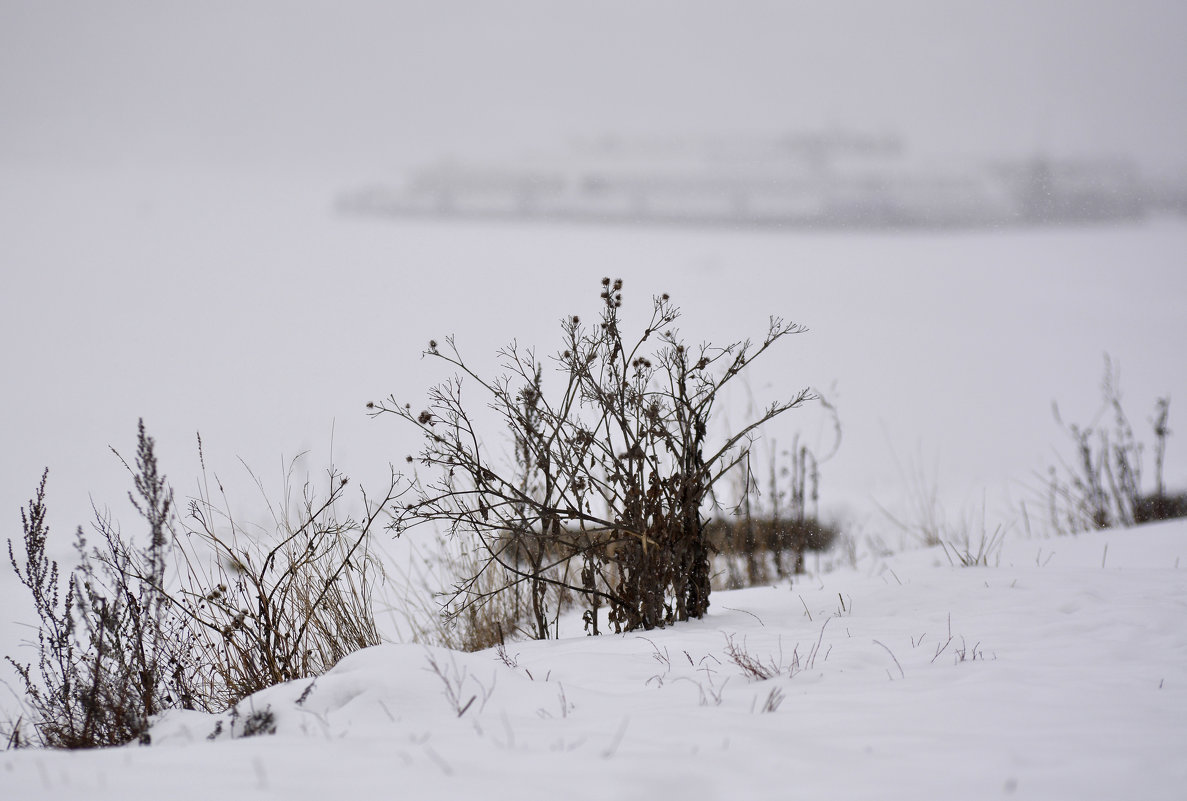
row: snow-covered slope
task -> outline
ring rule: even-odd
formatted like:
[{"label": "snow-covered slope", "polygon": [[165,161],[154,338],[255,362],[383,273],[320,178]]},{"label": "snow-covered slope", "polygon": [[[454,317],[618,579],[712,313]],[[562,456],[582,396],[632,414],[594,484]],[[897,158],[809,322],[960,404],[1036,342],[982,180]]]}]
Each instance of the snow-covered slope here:
[{"label": "snow-covered slope", "polygon": [[[511,643],[503,660],[495,651],[456,653],[414,645],[386,645],[356,653],[320,679],[273,687],[241,703],[238,718],[170,712],[153,728],[153,745],[83,753],[7,752],[0,756],[0,794],[5,798],[157,799],[162,798],[565,798],[584,799],[896,798],[1179,799],[1187,777],[1187,564],[1187,523],[1176,522],[1056,539],[1009,538],[984,567],[954,568],[939,548],[863,559],[855,566],[777,586],[716,593],[707,619],[643,634]],[[776,674],[759,680],[730,658],[731,649]],[[276,734],[242,737],[249,717],[267,721],[269,711]]]}]

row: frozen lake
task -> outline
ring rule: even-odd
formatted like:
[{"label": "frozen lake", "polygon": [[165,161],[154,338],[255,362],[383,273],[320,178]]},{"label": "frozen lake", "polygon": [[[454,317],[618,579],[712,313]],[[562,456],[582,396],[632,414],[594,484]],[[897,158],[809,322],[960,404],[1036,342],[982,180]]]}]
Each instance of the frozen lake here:
[{"label": "frozen lake", "polygon": [[[313,470],[330,458],[359,481],[381,476],[414,446],[394,424],[365,417],[364,403],[392,393],[414,404],[443,373],[418,357],[427,340],[454,333],[464,353],[491,368],[496,347],[515,338],[547,355],[558,345],[561,316],[596,313],[598,281],[604,274],[625,279],[628,310],[648,308],[651,293],[669,292],[683,309],[686,338],[719,342],[762,334],[771,313],[804,323],[812,330],[766,358],[726,413],[741,420],[747,408],[810,384],[836,402],[845,431],[841,452],[822,471],[822,506],[866,513],[871,498],[892,501],[912,460],[939,471],[941,491],[958,504],[1029,478],[1063,442],[1049,409],[1056,399],[1070,420],[1087,422],[1096,410],[1103,352],[1118,361],[1134,424],[1143,428],[1155,395],[1187,398],[1187,375],[1178,356],[1187,337],[1187,223],[1170,219],[1100,228],[1005,229],[999,232],[795,232],[357,220],[332,214],[335,182],[318,178],[170,173],[54,175],[43,171],[10,174],[0,186],[4,394],[0,508],[11,522],[48,464],[52,519],[62,536],[89,517],[88,493],[122,514],[125,478],[107,446],[131,450],[137,417],[144,416],[180,492],[188,490],[197,471],[194,434],[201,431],[209,463],[227,479],[241,477],[240,456],[266,479],[279,479],[281,458],[310,448]],[[790,413],[770,435],[787,443],[794,432],[827,445],[818,414]],[[1184,483],[1184,445],[1172,438],[1168,460],[1172,482]]]}]

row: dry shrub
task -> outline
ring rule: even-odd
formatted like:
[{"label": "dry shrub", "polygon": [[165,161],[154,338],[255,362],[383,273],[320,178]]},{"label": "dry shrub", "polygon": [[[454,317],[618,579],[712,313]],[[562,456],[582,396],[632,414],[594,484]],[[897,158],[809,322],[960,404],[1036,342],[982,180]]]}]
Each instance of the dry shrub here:
[{"label": "dry shrub", "polygon": [[39,620],[36,664],[9,659],[21,679],[26,715],[11,728],[9,744],[81,749],[147,740],[152,717],[172,707],[220,712],[253,692],[283,681],[319,675],[348,653],[379,642],[371,596],[382,574],[370,551],[370,538],[382,510],[396,498],[396,475],[381,499],[362,498],[364,515],[357,521],[336,511],[348,481],[332,469],[323,495],[306,482],[297,502],[272,511],[273,529],[251,533],[231,516],[220,484],[221,505],[216,507],[207,491],[190,501],[188,519],[179,523],[174,513],[173,491],[159,472],[154,442],[140,422],[134,467],[125,463],[133,477],[132,503],[148,525],[148,544],[137,547],[107,515],[96,513],[97,546],[88,549],[81,528],[76,539],[81,562],[66,577],[46,555],[46,474],[22,518],[24,552],[20,560],[9,540],[9,562],[31,597]]},{"label": "dry shrub", "polygon": [[149,527],[149,544],[139,549],[128,542],[107,515],[96,512],[95,528],[100,544],[88,550],[82,528],[75,534],[80,563],[65,579],[64,596],[59,566],[45,555],[48,534],[46,498],[47,469],[33,499],[22,513],[24,559],[18,560],[9,539],[9,559],[14,572],[30,594],[39,621],[36,666],[6,657],[20,677],[29,726],[15,725],[9,739],[11,745],[37,745],[58,748],[90,748],[147,740],[152,716],[171,707],[210,709],[195,680],[198,659],[184,617],[169,601],[165,586],[173,496],[157,467],[153,440],[147,436],[141,421],[133,476],[135,492],[129,497]]},{"label": "dry shrub", "polygon": [[1104,376],[1101,383],[1101,408],[1087,426],[1064,422],[1057,406],[1053,404],[1054,417],[1074,444],[1074,454],[1070,460],[1061,458],[1057,465],[1051,466],[1043,483],[1050,526],[1055,532],[1073,533],[1085,530],[1130,526],[1141,523],[1187,516],[1187,493],[1169,493],[1164,482],[1164,464],[1166,444],[1171,432],[1169,425],[1169,396],[1157,399],[1149,421],[1154,435],[1154,488],[1152,493],[1145,489],[1143,472],[1146,444],[1138,439],[1123,407],[1120,386],[1120,371],[1106,354]]},{"label": "dry shrub", "polygon": [[[582,600],[587,629],[598,634],[602,610],[614,631],[644,630],[703,615],[709,606],[711,550],[701,512],[715,483],[743,459],[753,432],[764,423],[812,398],[807,390],[770,405],[741,428],[713,438],[714,406],[722,389],[778,341],[805,329],[773,317],[761,343],[736,342],[724,347],[686,346],[673,326],[680,314],[667,295],[654,298],[650,317],[639,336],[627,336],[621,316],[622,281],[602,280],[600,321],[588,328],[575,315],[562,322],[563,346],[551,361],[560,380],[557,393],[544,392],[543,367],[532,352],[512,345],[500,351],[505,374],[488,380],[470,368],[451,338],[430,344],[425,355],[448,363],[458,374],[431,390],[427,408],[417,409],[396,399],[370,404],[375,415],[392,414],[421,431],[425,441],[418,460],[432,475],[414,478],[412,500],[400,509],[394,527],[399,532],[420,524],[441,525],[455,541],[475,544],[473,570],[454,587],[449,605],[458,615],[518,592],[527,599],[526,629],[540,639],[552,635],[566,595]],[[509,428],[516,455],[510,464],[489,457],[472,413],[476,403],[491,406]]]}]

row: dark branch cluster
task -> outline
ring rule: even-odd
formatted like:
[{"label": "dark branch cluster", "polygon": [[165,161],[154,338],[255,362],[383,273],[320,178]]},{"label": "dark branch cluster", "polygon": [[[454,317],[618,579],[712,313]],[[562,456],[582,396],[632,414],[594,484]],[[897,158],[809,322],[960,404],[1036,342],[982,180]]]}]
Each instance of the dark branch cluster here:
[{"label": "dark branch cluster", "polygon": [[[424,433],[419,463],[434,470],[414,480],[415,499],[397,510],[394,526],[398,532],[421,523],[444,525],[453,535],[478,543],[480,569],[460,581],[449,599],[455,612],[488,602],[494,593],[522,593],[522,610],[534,637],[547,638],[565,599],[582,598],[588,630],[597,634],[603,607],[614,631],[648,629],[703,615],[709,606],[711,549],[701,512],[715,483],[743,458],[744,446],[762,424],[810,399],[807,389],[774,404],[736,431],[710,438],[714,407],[724,387],[777,341],[804,328],[773,318],[761,343],[739,342],[723,347],[685,345],[674,326],[680,315],[667,294],[656,297],[641,334],[628,338],[621,315],[623,281],[606,278],[601,281],[601,319],[587,328],[576,315],[562,320],[563,346],[550,361],[558,390],[544,391],[545,368],[533,352],[511,345],[499,351],[503,373],[487,380],[469,367],[452,338],[425,353],[447,362],[456,374],[430,391],[427,409],[417,414],[394,398],[370,406],[373,414],[395,414]],[[500,416],[514,443],[514,458],[506,463],[489,458],[469,394],[473,391]]]}]

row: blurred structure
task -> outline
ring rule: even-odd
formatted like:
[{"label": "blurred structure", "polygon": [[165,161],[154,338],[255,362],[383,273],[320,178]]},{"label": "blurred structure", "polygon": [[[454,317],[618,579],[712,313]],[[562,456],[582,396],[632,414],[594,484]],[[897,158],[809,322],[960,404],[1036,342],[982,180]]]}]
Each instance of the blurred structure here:
[{"label": "blurred structure", "polygon": [[577,142],[566,154],[525,159],[517,164],[495,165],[444,160],[414,172],[401,186],[373,186],[345,194],[338,204],[347,213],[583,221],[802,227],[965,227],[1070,223],[1139,219],[1154,207],[1183,209],[1187,192],[1170,185],[1148,192],[1132,162],[1118,158],[1063,160],[1043,157],[979,164],[921,164],[908,158],[898,137],[829,132],[788,135],[774,139],[646,140],[599,139]]}]

